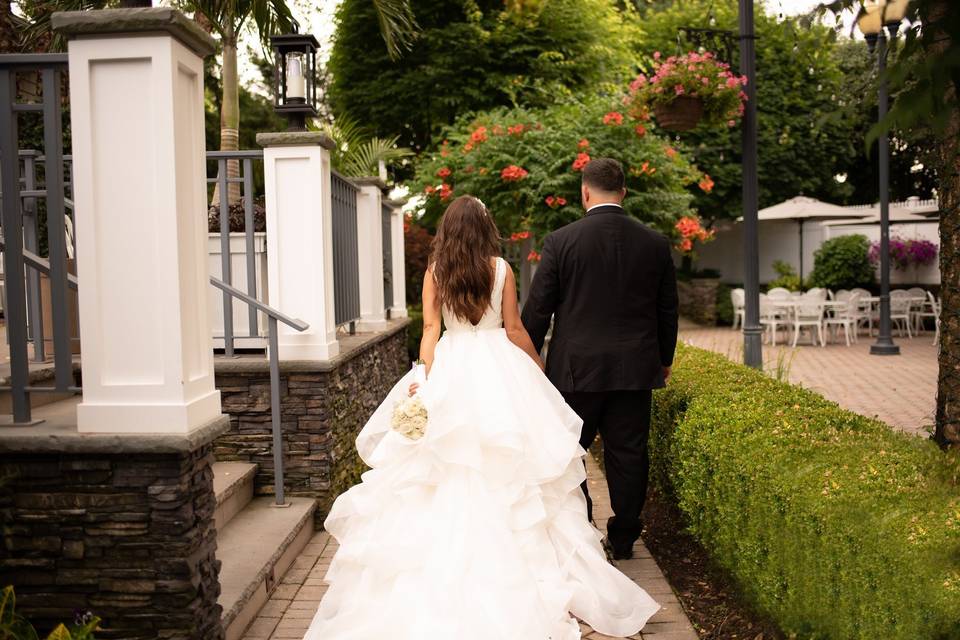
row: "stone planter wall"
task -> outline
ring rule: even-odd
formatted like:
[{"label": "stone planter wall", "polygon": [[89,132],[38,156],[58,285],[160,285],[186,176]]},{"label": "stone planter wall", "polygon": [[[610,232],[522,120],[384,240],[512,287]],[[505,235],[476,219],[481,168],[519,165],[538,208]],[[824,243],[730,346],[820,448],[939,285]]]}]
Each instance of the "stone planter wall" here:
[{"label": "stone planter wall", "polygon": [[59,622],[72,623],[76,611],[90,611],[104,619],[96,638],[220,640],[223,636],[220,619],[218,570],[214,521],[215,497],[212,483],[213,437],[227,427],[225,418],[190,436],[81,436],[45,423],[31,429],[4,430],[0,439],[0,521],[4,540],[0,552],[0,585],[15,585],[18,609],[45,635]]},{"label": "stone planter wall", "polygon": [[711,278],[696,278],[686,281],[678,281],[677,286],[678,290],[680,315],[699,324],[711,326],[716,325],[716,298],[720,280]]},{"label": "stone planter wall", "polygon": [[[408,319],[391,321],[387,332],[343,339],[341,355],[329,362],[281,362],[281,403],[285,469],[284,489],[287,496],[303,496],[317,499],[316,525],[320,529],[332,502],[338,495],[357,482],[365,468],[355,449],[355,438],[369,417],[397,381],[408,369],[406,338]],[[270,420],[270,384],[266,361],[246,361],[239,359],[217,361],[216,384],[222,395],[223,410],[230,415],[230,430],[215,441],[215,455],[218,461],[244,461],[258,464],[255,486],[256,495],[274,494],[272,438]]]}]

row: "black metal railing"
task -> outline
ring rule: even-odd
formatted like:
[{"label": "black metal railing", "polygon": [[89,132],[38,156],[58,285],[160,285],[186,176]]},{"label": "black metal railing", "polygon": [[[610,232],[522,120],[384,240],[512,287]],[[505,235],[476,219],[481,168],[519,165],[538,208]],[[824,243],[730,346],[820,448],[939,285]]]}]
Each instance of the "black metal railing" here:
[{"label": "black metal railing", "polygon": [[528,258],[535,247],[535,240],[530,237],[522,240],[510,240],[504,243],[504,257],[514,268],[518,274],[517,283],[519,292],[518,296],[520,307],[524,305],[527,299],[535,270],[535,264]]},{"label": "black metal railing", "polygon": [[281,505],[285,504],[284,487],[284,471],[281,406],[280,399],[280,380],[278,346],[278,322],[282,322],[294,329],[301,332],[310,327],[307,323],[287,316],[219,279],[211,276],[209,281],[225,295],[236,299],[246,304],[252,311],[266,314],[268,322],[267,335],[269,345],[268,351],[271,393],[271,421],[272,447],[274,462],[274,487],[276,504]]},{"label": "black metal railing", "polygon": [[384,297],[384,306],[388,319],[390,310],[394,305],[393,294],[393,263],[392,240],[392,224],[393,208],[385,202],[382,205],[381,221],[383,265]]},{"label": "black metal railing", "polygon": [[[71,333],[71,316],[76,314],[76,304],[71,304],[71,288],[76,289],[76,278],[69,272],[68,261],[73,252],[73,221],[67,210],[73,206],[66,190],[71,187],[64,164],[62,119],[63,85],[67,63],[66,54],[18,54],[0,56],[0,225],[2,229],[6,325],[9,350],[10,384],[0,390],[10,391],[14,423],[29,423],[31,419],[30,394],[40,392],[77,393],[73,362],[73,344],[76,339]],[[43,314],[41,310],[39,274],[44,274],[49,282],[49,298],[55,384],[51,386],[29,385],[29,343],[33,342],[35,359],[45,359]],[[22,156],[19,149],[20,114],[39,113],[42,119],[43,155],[28,152]],[[29,96],[20,96],[18,79],[39,78],[39,91]],[[45,236],[46,258],[41,253],[41,240]],[[45,216],[45,225],[40,223],[40,210]]]},{"label": "black metal railing", "polygon": [[359,258],[358,241],[357,198],[359,188],[347,179],[334,171],[331,176],[333,249],[335,316],[335,323],[339,326],[350,324],[350,333],[354,332],[355,322],[360,316]]},{"label": "black metal railing", "polygon": [[[219,200],[216,204],[219,218],[220,250],[220,277],[225,284],[233,286],[240,281],[245,281],[246,294],[253,299],[258,300],[264,297],[262,287],[258,287],[257,276],[259,272],[256,266],[256,232],[261,223],[257,216],[255,187],[257,175],[255,162],[263,163],[263,150],[242,150],[238,151],[208,151],[206,155],[208,162],[208,184],[217,185]],[[235,330],[233,303],[233,298],[228,292],[222,291],[223,341],[225,355],[233,357],[236,338],[262,338],[257,308],[248,304],[247,327],[239,332]],[[233,274],[231,249],[231,235],[232,227],[239,231],[237,221],[231,224],[231,213],[238,207],[242,208],[242,232],[244,236],[245,273],[241,279]],[[240,202],[230,203],[230,185],[240,184]],[[239,164],[239,175],[230,177],[227,167],[232,163]]]}]

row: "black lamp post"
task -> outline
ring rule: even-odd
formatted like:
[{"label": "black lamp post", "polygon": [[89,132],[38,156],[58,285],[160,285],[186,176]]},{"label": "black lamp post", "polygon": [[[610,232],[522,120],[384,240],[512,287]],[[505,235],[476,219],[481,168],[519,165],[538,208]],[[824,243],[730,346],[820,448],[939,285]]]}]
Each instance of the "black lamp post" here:
[{"label": "black lamp post", "polygon": [[316,61],[316,54],[319,44],[313,35],[296,33],[296,27],[294,33],[271,36],[270,40],[275,59],[274,76],[275,111],[289,119],[290,123],[289,131],[306,131],[306,118],[317,116]]},{"label": "black lamp post", "polygon": [[762,370],[762,327],[759,321],[759,251],[758,228],[758,176],[757,172],[758,156],[757,143],[756,62],[753,0],[739,0],[740,73],[748,78],[745,90],[747,97],[742,123],[742,174],[744,277],[745,304],[743,329],[744,339],[744,364]]},{"label": "black lamp post", "polygon": [[[880,231],[880,273],[881,285],[879,330],[876,342],[871,346],[870,353],[874,355],[900,355],[900,348],[893,342],[890,313],[889,208],[889,144],[887,132],[884,128],[878,140],[879,171]],[[891,40],[896,38],[900,23],[904,18],[909,0],[892,0],[888,2],[882,0],[864,7],[858,18],[858,26],[865,37],[871,52],[876,50],[878,58],[878,122],[884,121],[888,107],[888,91],[885,73],[887,53],[887,31]]]}]

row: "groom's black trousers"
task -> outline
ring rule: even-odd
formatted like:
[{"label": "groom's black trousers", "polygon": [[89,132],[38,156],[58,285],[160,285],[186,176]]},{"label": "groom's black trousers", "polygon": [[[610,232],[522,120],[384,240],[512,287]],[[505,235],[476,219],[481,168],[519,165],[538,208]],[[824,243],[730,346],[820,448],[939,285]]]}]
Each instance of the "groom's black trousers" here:
[{"label": "groom's black trousers", "polygon": [[[640,515],[646,496],[649,469],[648,438],[651,415],[652,392],[648,390],[631,391],[583,392],[563,392],[563,397],[584,422],[579,443],[588,450],[599,432],[603,443],[604,465],[614,517],[608,521],[607,537],[615,548],[631,547],[641,533]],[[582,486],[588,504],[588,516],[592,522],[592,501],[585,481]]]}]

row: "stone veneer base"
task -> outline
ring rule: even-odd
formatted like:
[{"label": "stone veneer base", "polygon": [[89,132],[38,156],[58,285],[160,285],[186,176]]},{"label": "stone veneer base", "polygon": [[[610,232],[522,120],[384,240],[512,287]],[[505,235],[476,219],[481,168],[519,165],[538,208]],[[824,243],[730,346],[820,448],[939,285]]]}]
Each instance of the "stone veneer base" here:
[{"label": "stone veneer base", "polygon": [[[365,467],[355,450],[355,437],[389,391],[408,369],[406,342],[407,319],[390,320],[387,331],[341,339],[342,353],[330,361],[289,361],[281,363],[281,405],[285,468],[285,495],[315,498],[318,502],[315,524],[319,529],[335,497],[357,482]],[[230,430],[215,440],[215,455],[218,461],[240,461],[256,463],[255,495],[273,495],[273,467],[268,360],[261,358],[216,359],[216,386],[221,392],[224,412],[230,415]]]},{"label": "stone veneer base", "polygon": [[215,559],[216,539],[213,516],[216,505],[212,479],[213,439],[229,427],[226,415],[187,436],[78,434],[54,420],[29,429],[0,429],[0,525],[5,533],[0,553],[0,585],[13,584],[17,591],[17,609],[45,633],[59,622],[71,623],[76,611],[90,611],[104,619],[96,638],[220,640],[223,636],[218,580],[219,562]]}]

